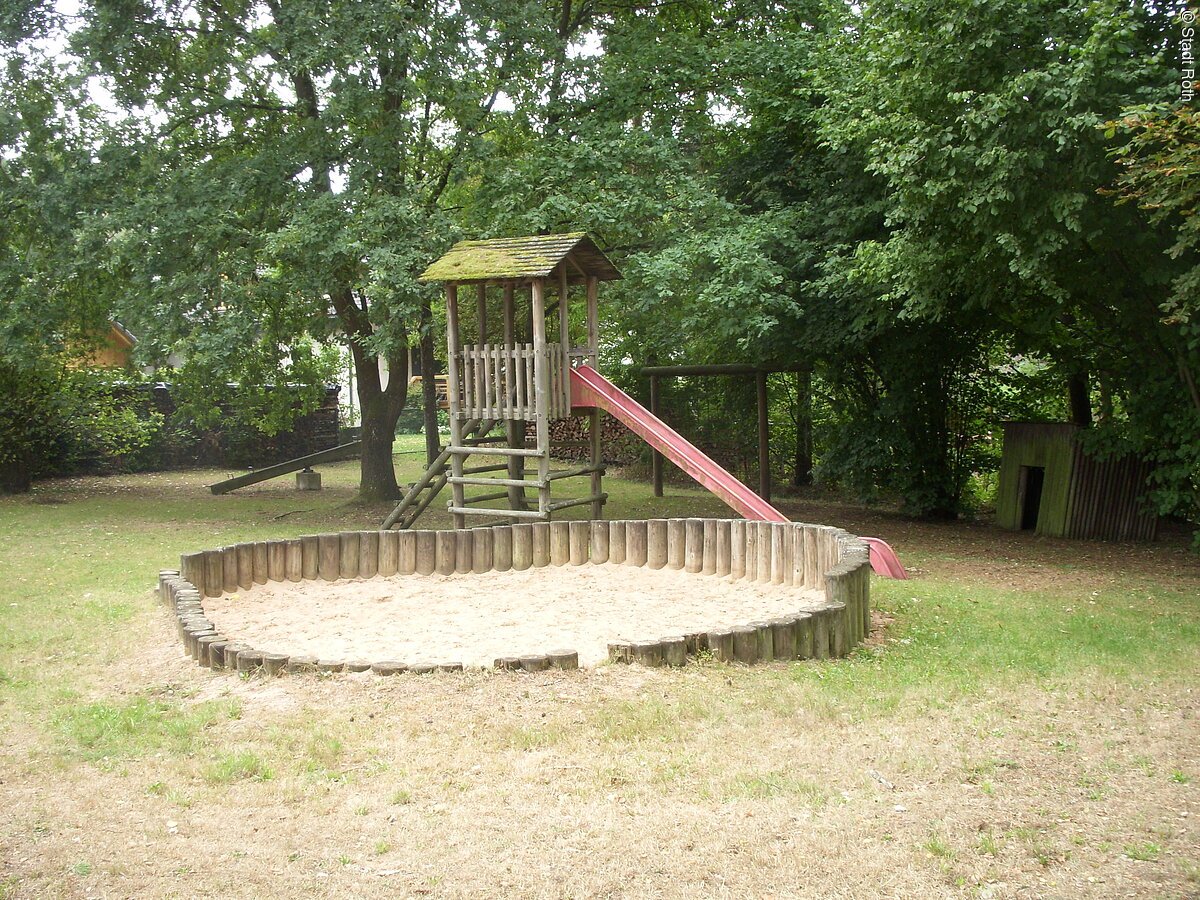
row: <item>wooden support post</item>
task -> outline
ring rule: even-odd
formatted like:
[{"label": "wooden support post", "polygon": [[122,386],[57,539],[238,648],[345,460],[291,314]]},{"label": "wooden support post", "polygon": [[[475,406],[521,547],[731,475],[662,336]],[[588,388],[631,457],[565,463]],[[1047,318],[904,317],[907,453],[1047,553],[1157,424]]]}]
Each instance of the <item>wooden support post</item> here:
[{"label": "wooden support post", "polygon": [[[457,292],[457,283],[450,282],[445,285],[447,305],[447,373],[450,439],[451,446],[462,446],[462,424],[459,418],[460,413],[459,408],[460,375],[458,363],[458,356],[460,349]],[[452,483],[453,506],[461,509],[464,505],[464,486],[460,483]],[[456,477],[462,477],[463,457],[458,455],[452,455],[450,460],[452,475]],[[466,518],[460,514],[453,514],[453,523],[455,528],[464,528]]]},{"label": "wooden support post", "polygon": [[252,549],[252,579],[255,584],[265,584],[269,579],[268,569],[269,565],[269,554],[266,542],[254,542]]},{"label": "wooden support post", "polygon": [[757,371],[756,375],[758,427],[759,495],[769,503],[771,498],[771,483],[769,453],[769,429],[767,375],[767,371]]},{"label": "wooden support post", "polygon": [[746,574],[746,527],[748,523],[744,520],[731,520],[730,525],[730,574],[734,580],[743,579]]},{"label": "wooden support post", "polygon": [[284,581],[286,577],[286,542],[281,540],[267,541],[268,561],[268,580],[276,582]]},{"label": "wooden support post", "polygon": [[454,571],[459,574],[466,574],[473,571],[473,536],[475,532],[465,531],[456,535],[455,560],[455,566]]},{"label": "wooden support post", "polygon": [[356,532],[343,532],[339,534],[340,552],[340,577],[345,578],[356,578],[359,574],[359,557],[360,535]]},{"label": "wooden support post", "polygon": [[[512,352],[516,347],[514,284],[507,282],[503,289],[503,342],[506,349]],[[509,448],[525,448],[525,419],[509,419],[505,421],[506,443]],[[523,480],[525,469],[524,457],[513,455],[507,458],[507,477],[511,480]],[[507,490],[510,509],[523,510],[528,508],[523,488],[509,486]],[[506,373],[504,383],[511,386],[518,384],[515,360],[509,355],[504,363]]]},{"label": "wooden support post", "polygon": [[[568,371],[570,367],[570,355],[571,345],[569,323],[569,290],[567,262],[564,260],[559,267],[558,293],[559,297],[559,338],[561,349],[561,358],[559,362],[561,374],[561,389],[569,391]],[[562,407],[569,414],[569,401]]]},{"label": "wooden support post", "polygon": [[814,617],[809,613],[800,613],[795,618],[796,642],[796,659],[809,659],[814,657],[815,651],[815,636]]},{"label": "wooden support post", "polygon": [[[663,455],[657,450],[652,450],[652,473],[653,491],[655,497],[663,497]],[[661,407],[660,384],[659,375],[650,375],[650,411],[657,418],[661,418]]]},{"label": "wooden support post", "polygon": [[457,531],[437,531],[435,541],[435,571],[442,575],[449,575],[454,574],[457,562],[456,558],[457,548]]},{"label": "wooden support post", "polygon": [[249,543],[236,544],[237,583],[244,590],[251,588],[254,582],[253,573],[253,545]]},{"label": "wooden support post", "polygon": [[550,562],[550,523],[539,522],[532,525],[532,567],[539,568],[547,566]]},{"label": "wooden support post", "polygon": [[549,516],[550,492],[549,472],[550,468],[549,450],[550,446],[549,423],[550,393],[550,366],[559,362],[548,360],[545,321],[544,279],[534,278],[531,285],[532,324],[533,330],[535,422],[536,444],[541,454],[538,458],[538,512]]},{"label": "wooden support post", "polygon": [[[598,278],[591,274],[586,281],[588,346],[587,351],[587,363],[594,368],[598,368],[599,323],[598,318]],[[590,464],[593,469],[591,476],[591,495],[597,497],[602,495],[602,480],[603,474],[600,470],[602,448],[601,417],[599,409],[592,409],[589,414]],[[592,503],[590,516],[594,519],[600,519],[603,515],[603,501],[597,500]]]},{"label": "wooden support post", "polygon": [[[731,575],[731,529],[732,523],[727,520],[715,520],[716,528],[714,570],[712,574],[718,577]],[[705,572],[707,572],[707,545],[706,552]]]},{"label": "wooden support post", "polygon": [[479,528],[470,532],[473,538],[472,557],[472,571],[477,574],[482,574],[493,570],[494,547],[493,528]]}]

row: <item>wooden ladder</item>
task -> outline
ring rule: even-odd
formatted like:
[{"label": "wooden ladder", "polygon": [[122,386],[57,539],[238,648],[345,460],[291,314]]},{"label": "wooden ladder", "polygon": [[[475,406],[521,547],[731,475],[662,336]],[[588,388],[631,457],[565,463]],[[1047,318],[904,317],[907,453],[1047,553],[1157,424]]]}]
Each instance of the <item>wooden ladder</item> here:
[{"label": "wooden ladder", "polygon": [[[539,451],[520,448],[493,448],[485,445],[500,438],[487,438],[488,434],[499,420],[493,419],[468,419],[463,428],[463,446],[446,446],[407,491],[399,503],[383,522],[382,529],[409,529],[446,485],[457,480],[447,473],[452,455],[469,456],[478,453],[492,455],[534,457],[540,456]],[[489,479],[477,477],[483,474],[508,469],[505,463],[463,468],[462,484],[505,486],[506,490],[467,498],[466,502],[472,504],[510,497],[509,487],[537,486],[535,482],[521,482],[509,479]],[[467,514],[484,514],[506,518],[546,518],[540,514],[522,509],[491,509],[467,508]]]}]

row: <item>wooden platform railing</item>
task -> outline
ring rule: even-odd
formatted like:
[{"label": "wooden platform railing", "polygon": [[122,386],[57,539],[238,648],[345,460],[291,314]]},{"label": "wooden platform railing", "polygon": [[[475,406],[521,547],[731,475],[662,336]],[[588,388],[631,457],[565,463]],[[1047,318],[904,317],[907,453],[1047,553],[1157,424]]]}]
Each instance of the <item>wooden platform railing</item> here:
[{"label": "wooden platform railing", "polygon": [[[532,344],[476,344],[463,347],[459,355],[459,376],[460,380],[459,415],[465,418],[488,418],[500,420],[532,420],[536,419],[535,352]],[[548,344],[546,352],[550,378],[547,408],[550,419],[562,418],[570,413],[570,386],[563,354],[559,344]]]}]

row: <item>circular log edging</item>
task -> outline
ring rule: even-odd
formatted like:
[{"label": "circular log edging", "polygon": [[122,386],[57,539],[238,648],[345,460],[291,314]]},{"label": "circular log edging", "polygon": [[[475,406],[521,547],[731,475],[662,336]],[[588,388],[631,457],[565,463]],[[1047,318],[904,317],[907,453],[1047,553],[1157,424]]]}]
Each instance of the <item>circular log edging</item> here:
[{"label": "circular log edging", "polygon": [[[159,571],[158,597],[175,612],[177,631],[186,651],[200,665],[219,671],[269,675],[371,671],[378,676],[463,671],[460,661],[413,665],[399,660],[336,660],[263,651],[220,633],[204,611],[202,599],[272,581],[337,580],[360,577],[521,570],[532,567],[601,564],[666,568],[705,575],[824,591],[825,605],[769,620],[724,625],[704,631],[633,642],[615,640],[608,645],[608,662],[677,667],[699,657],[745,664],[782,660],[842,657],[863,641],[870,629],[870,569],[867,543],[841,529],[823,525],[691,518],[687,519],[572,522],[502,525],[463,531],[369,531],[305,536],[296,539],[248,543],[181,555],[180,568]],[[570,649],[552,649],[538,654],[496,658],[495,669],[518,672],[578,669],[578,653]]]}]

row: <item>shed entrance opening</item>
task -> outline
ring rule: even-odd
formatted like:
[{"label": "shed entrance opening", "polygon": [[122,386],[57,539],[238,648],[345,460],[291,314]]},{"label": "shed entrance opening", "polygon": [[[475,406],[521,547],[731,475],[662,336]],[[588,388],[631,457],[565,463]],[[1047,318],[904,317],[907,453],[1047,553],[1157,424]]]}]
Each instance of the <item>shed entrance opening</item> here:
[{"label": "shed entrance opening", "polygon": [[1038,520],[1045,475],[1045,467],[1033,466],[1021,466],[1021,492],[1023,497],[1021,507],[1021,530],[1037,530]]}]

